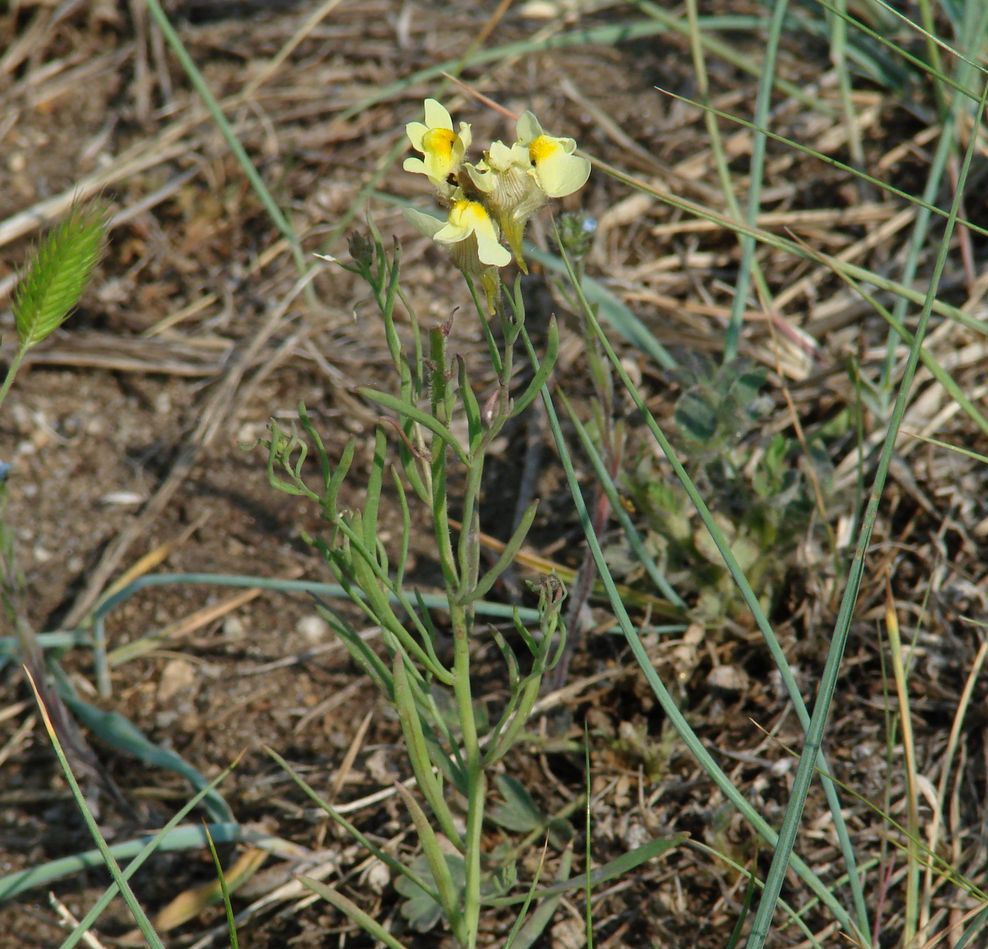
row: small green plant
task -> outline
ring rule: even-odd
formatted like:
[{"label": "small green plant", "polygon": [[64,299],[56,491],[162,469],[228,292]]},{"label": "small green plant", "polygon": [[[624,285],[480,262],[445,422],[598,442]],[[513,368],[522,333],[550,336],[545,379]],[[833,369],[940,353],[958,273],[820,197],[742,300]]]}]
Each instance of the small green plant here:
[{"label": "small green plant", "polygon": [[[474,389],[463,360],[449,352],[450,323],[423,332],[406,301],[410,333],[404,341],[395,318],[400,290],[400,246],[388,253],[376,231],[351,238],[349,269],[370,285],[382,317],[396,382],[395,393],[360,387],[360,394],[387,414],[377,429],[364,496],[359,506],[346,504],[342,495],[358,448],[353,439],[334,463],[304,405],[299,408],[299,430],[286,431],[272,421],[268,443],[270,485],[317,503],[328,528],[327,536],[310,538],[362,617],[383,630],[384,656],[369,648],[348,616],[324,604],[322,610],[360,668],[370,676],[397,711],[419,795],[400,790],[422,847],[420,857],[401,867],[396,885],[411,927],[424,931],[442,920],[461,945],[475,946],[482,903],[502,896],[516,882],[516,848],[507,844],[485,854],[481,839],[487,821],[508,832],[546,834],[561,844],[567,836],[560,823],[541,818],[533,801],[494,769],[522,736],[546,673],[556,665],[565,644],[562,583],[550,575],[535,585],[540,623],[530,630],[516,613],[506,634],[478,618],[476,607],[514,560],[535,517],[537,501],[529,506],[494,565],[484,571],[481,564],[481,489],[487,452],[510,418],[526,410],[554,368],[559,333],[553,319],[541,365],[523,391],[511,393],[515,351],[526,317],[519,281],[512,292],[503,289],[498,269],[514,261],[524,270],[522,235],[529,216],[550,198],[576,190],[586,181],[590,163],[575,154],[575,142],[548,136],[529,112],[518,121],[518,140],[510,147],[495,141],[475,166],[463,160],[472,138],[465,122],[456,131],[447,110],[432,98],[425,103],[425,123],[409,123],[408,138],[423,158],[408,158],[405,169],[426,176],[449,211],[445,223],[419,211],[408,215],[417,228],[448,247],[473,292],[475,279],[483,295],[473,294],[496,381],[486,393]],[[416,501],[425,512],[448,606],[445,622],[431,613],[405,576]],[[472,652],[480,638],[494,640],[503,660],[508,688],[503,706],[492,710],[478,703]],[[388,548],[380,538],[390,486],[400,524],[397,541]],[[306,462],[314,454],[321,474],[313,479]],[[490,806],[496,788],[503,803]]]},{"label": "small green plant", "polygon": [[[777,433],[766,437],[760,431],[772,400],[762,395],[766,375],[761,368],[741,358],[719,366],[699,356],[690,367],[678,370],[681,393],[674,410],[676,446],[756,594],[766,609],[770,608],[793,561],[794,550],[812,528],[815,502],[813,481],[825,495],[829,494],[829,461],[816,442],[810,442],[808,455],[796,440]],[[647,528],[647,542],[661,568],[681,592],[695,592],[694,616],[705,622],[741,613],[745,606],[721,556],[687,500],[679,480],[662,474],[649,452],[626,474],[626,488]]]}]

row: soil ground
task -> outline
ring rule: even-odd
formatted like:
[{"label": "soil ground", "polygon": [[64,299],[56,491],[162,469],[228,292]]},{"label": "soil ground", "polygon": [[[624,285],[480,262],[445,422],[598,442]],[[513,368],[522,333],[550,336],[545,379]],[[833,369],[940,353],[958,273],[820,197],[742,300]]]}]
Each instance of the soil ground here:
[{"label": "soil ground", "polygon": [[[107,258],[74,318],[31,356],[0,416],[0,457],[12,464],[6,513],[23,575],[23,613],[35,631],[75,628],[108,585],[150,556],[157,571],[329,580],[324,564],[299,535],[321,530],[315,509],[268,487],[261,438],[272,415],[287,424],[304,400],[334,455],[351,435],[359,440],[353,485],[366,473],[377,412],[352,392],[357,384],[392,385],[383,333],[366,287],[336,266],[322,268],[306,294],[290,253],[140,1],[49,4],[24,0],[0,6],[0,306],[7,306],[15,272],[45,225],[65,212],[74,194],[101,193],[114,215]],[[451,344],[483,378],[484,350],[456,271],[386,200],[366,200],[365,187],[426,203],[422,187],[393,160],[380,180],[373,177],[442,77],[377,91],[471,49],[641,18],[631,7],[524,4],[500,16],[469,3],[345,2],[309,23],[314,4],[176,0],[165,7],[249,154],[309,251],[345,256],[346,238],[370,212],[380,233],[402,237],[409,297],[426,322],[455,317]],[[146,589],[108,617],[110,648],[164,631],[160,647],[112,669],[112,695],[97,695],[90,650],[68,650],[59,662],[83,699],[122,716],[211,778],[244,753],[221,791],[238,819],[305,848],[329,880],[400,931],[396,894],[374,865],[314,807],[264,749],[271,747],[338,804],[362,799],[406,777],[395,718],[349,661],[308,597],[180,584]],[[986,468],[916,443],[894,468],[864,586],[831,736],[830,756],[841,781],[902,819],[902,777],[888,756],[878,629],[886,620],[886,578],[914,653],[913,714],[920,769],[934,773],[980,641],[974,621],[985,619]],[[551,812],[581,794],[583,722],[592,728],[594,859],[602,864],[654,835],[684,832],[762,873],[771,859],[677,741],[619,638],[600,633],[583,645],[514,772]],[[588,44],[497,60],[464,73],[470,86],[516,113],[527,108],[604,160],[696,201],[720,203],[702,115],[654,89],[695,93],[687,39],[668,31],[614,45]],[[588,266],[674,354],[720,353],[738,242],[596,172],[578,204],[600,223]],[[758,634],[736,615],[702,636],[651,637],[648,648],[698,732],[769,822],[781,821],[802,732],[776,684]],[[787,306],[783,329],[755,313],[745,330],[744,354],[770,371],[771,429],[791,432],[790,398],[805,427],[831,419],[852,402],[848,365],[881,362],[886,328],[832,277],[766,249],[763,263],[777,293],[804,281]],[[595,906],[599,945],[724,946],[745,897],[744,879],[708,854],[681,847],[604,891]],[[0,873],[34,865],[91,847],[18,666],[0,672]],[[839,211],[800,232],[831,253],[853,247],[894,216],[888,201],[862,193],[840,173],[773,144],[765,206],[776,212]],[[183,778],[92,741],[98,768],[86,781],[104,833],[112,843],[161,825],[190,795]],[[805,695],[814,693],[842,581],[807,544],[784,573],[773,618]],[[948,856],[965,872],[984,863],[985,683],[979,678],[963,729]],[[242,946],[368,946],[367,938],[325,904],[288,889],[241,925]],[[900,188],[922,188],[927,119],[861,93],[865,149]],[[537,491],[543,502],[530,545],[568,567],[579,566],[583,549],[555,456],[546,447]],[[65,935],[43,889],[0,907],[0,947],[54,947]],[[214,876],[208,853],[159,855],[137,888],[150,911]],[[923,375],[910,424],[985,452],[986,442]],[[489,525],[511,519],[526,430],[511,430],[486,484]],[[930,344],[952,358],[956,378],[983,381],[981,336],[944,321]],[[368,835],[410,854],[407,820],[393,796],[349,815]],[[787,133],[844,155],[839,125],[826,124],[788,98],[776,112]],[[802,853],[815,867],[841,866],[822,795],[813,792]],[[563,300],[554,299],[565,326],[558,380],[587,409],[586,363]],[[668,419],[680,386],[630,345],[626,353],[659,420]],[[749,114],[757,79],[711,58],[711,79],[719,107]],[[786,47],[781,70],[792,82],[826,89],[827,49]],[[51,887],[71,912],[81,916],[106,884],[102,871],[77,874]],[[504,119],[454,89],[441,98],[473,122],[475,141],[507,135]],[[296,864],[270,859],[235,898],[238,910],[291,881]],[[224,945],[222,910],[215,905],[167,934],[168,945],[191,945],[210,931]],[[878,854],[888,826],[857,801],[848,817],[863,851]],[[563,905],[545,945],[581,946],[580,900]],[[853,497],[852,432],[829,460]],[[882,877],[885,922],[896,932],[901,880]],[[743,180],[751,136],[732,128],[732,173]],[[825,945],[843,945],[824,912],[809,910],[807,921]],[[109,945],[132,925],[119,906],[100,921]],[[945,281],[953,302],[981,301],[959,270]],[[414,577],[425,585],[436,569],[419,541]],[[835,535],[852,524],[849,502],[830,510]],[[511,920],[489,920],[484,943],[498,946]],[[881,436],[882,422],[864,410],[863,437]],[[596,627],[610,626],[604,601],[591,600]],[[438,937],[403,932],[408,945],[438,946]],[[13,353],[12,317],[2,318],[4,354]],[[954,891],[941,901],[957,913],[971,905]],[[796,946],[802,937],[789,928],[772,945]],[[884,250],[876,244],[862,258],[878,267]]]}]

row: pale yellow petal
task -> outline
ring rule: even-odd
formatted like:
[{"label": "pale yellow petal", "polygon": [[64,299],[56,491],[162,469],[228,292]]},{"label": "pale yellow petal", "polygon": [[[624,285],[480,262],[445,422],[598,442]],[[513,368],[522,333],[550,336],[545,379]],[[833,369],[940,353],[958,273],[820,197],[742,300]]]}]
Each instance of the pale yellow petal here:
[{"label": "pale yellow petal", "polygon": [[543,130],[537,118],[530,111],[526,111],[519,118],[516,124],[516,132],[519,143],[526,146],[540,136],[543,135]]},{"label": "pale yellow petal", "polygon": [[425,99],[424,106],[426,125],[430,128],[445,128],[453,131],[453,125],[449,113],[443,105],[433,98]]},{"label": "pale yellow petal", "polygon": [[468,163],[463,166],[475,187],[480,191],[486,193],[490,193],[494,188],[496,183],[494,175],[492,171],[486,167],[483,161],[476,166]]},{"label": "pale yellow petal", "polygon": [[411,122],[406,125],[406,133],[413,147],[418,151],[422,151],[422,140],[424,136],[429,130],[428,126],[420,122]]},{"label": "pale yellow petal", "polygon": [[421,233],[427,237],[434,238],[439,230],[442,226],[442,222],[433,216],[424,213],[414,208],[409,207],[404,209],[404,215],[409,222]]},{"label": "pale yellow petal", "polygon": [[479,258],[482,263],[499,267],[506,266],[512,259],[510,252],[504,247],[500,243],[492,233],[486,235],[476,231]]},{"label": "pale yellow petal", "polygon": [[589,176],[591,167],[589,160],[573,154],[568,154],[561,149],[535,164],[536,175],[540,185],[548,196],[556,198],[571,194],[583,187]]},{"label": "pale yellow petal", "polygon": [[433,235],[436,240],[443,243],[457,243],[469,237],[471,232],[469,228],[451,221],[449,221],[443,226]]}]

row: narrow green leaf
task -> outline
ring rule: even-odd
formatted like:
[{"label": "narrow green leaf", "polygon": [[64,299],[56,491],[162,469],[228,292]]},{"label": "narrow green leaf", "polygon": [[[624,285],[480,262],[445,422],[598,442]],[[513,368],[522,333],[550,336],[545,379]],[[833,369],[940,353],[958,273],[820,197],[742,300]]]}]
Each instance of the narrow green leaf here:
[{"label": "narrow green leaf", "polygon": [[509,540],[505,545],[495,564],[480,579],[468,598],[466,602],[471,602],[482,598],[489,592],[495,582],[514,560],[527,535],[536,515],[538,504],[537,499],[527,507],[521,518],[517,527]]},{"label": "narrow green leaf", "polygon": [[85,824],[99,851],[104,865],[118,887],[125,903],[150,949],[164,949],[164,945],[155,931],[153,926],[129,885],[106,842],[78,784],[62,748],[43,701],[29,670],[25,667],[25,672],[35,696],[49,739]]},{"label": "narrow green leaf", "polygon": [[394,856],[380,847],[370,838],[365,835],[330,804],[317,794],[317,792],[300,777],[287,761],[268,746],[265,751],[291,778],[307,797],[322,810],[342,829],[360,845],[398,876],[406,879],[413,885],[422,890],[431,897],[436,895],[429,889],[427,881],[416,874],[410,864],[401,862]]},{"label": "narrow green leaf", "polygon": [[388,393],[366,387],[358,387],[357,392],[363,397],[414,421],[431,431],[441,439],[457,456],[464,465],[469,465],[469,458],[464,450],[450,430],[430,414],[403,400]]},{"label": "narrow green leaf", "polygon": [[[173,771],[183,776],[199,791],[210,784],[205,777],[177,754],[161,747],[150,740],[128,719],[116,712],[103,711],[71,694],[63,694],[63,698],[75,716],[104,742],[115,749],[128,753],[148,764]],[[220,794],[214,790],[209,790],[203,799],[204,806],[214,821],[231,823],[234,819],[232,812]]]},{"label": "narrow green leaf", "polygon": [[512,406],[512,415],[517,416],[524,412],[541,391],[554,368],[557,359],[559,347],[559,335],[556,317],[552,315],[549,320],[546,344],[546,348],[540,364],[528,387],[514,402]]},{"label": "narrow green leaf", "polygon": [[988,464],[988,456],[973,451],[969,449],[916,433],[905,432],[903,433],[918,439],[953,452],[976,460],[984,464]]},{"label": "narrow green leaf", "polygon": [[373,937],[391,949],[405,949],[405,947],[382,926],[348,898],[332,887],[310,878],[304,876],[299,878],[304,885],[328,902],[362,928]]},{"label": "narrow green leaf", "polygon": [[[538,870],[527,895],[526,901],[519,912],[518,918],[506,941],[506,949],[528,949],[535,944],[551,920],[562,898],[562,894],[555,895],[541,901],[529,920],[525,920],[530,902],[537,894],[538,883],[545,856],[544,847]],[[568,880],[572,863],[573,853],[571,849],[567,849],[562,856],[557,874],[557,883]]]},{"label": "narrow green leaf", "polygon": [[[922,347],[950,249],[950,242],[977,143],[974,136],[969,141],[959,173],[947,223],[928,284],[923,307],[915,331],[906,366],[903,372],[862,523],[818,689],[802,752],[793,781],[789,799],[760,902],[754,918],[748,944],[749,949],[762,949],[768,936],[780,892],[789,867],[795,860],[794,849],[809,789],[815,775],[815,765],[819,756],[864,573],[866,559],[903,416],[910,398]],[[980,125],[988,95],[986,82],[974,117],[976,126]]]},{"label": "narrow green leaf", "polygon": [[395,787],[405,804],[412,818],[429,870],[436,885],[436,889],[443,912],[451,928],[455,931],[462,929],[462,915],[458,906],[459,889],[454,882],[450,869],[435,832],[429,822],[425,813],[408,789],[396,782]]},{"label": "narrow green leaf", "polygon": [[456,829],[451,812],[443,796],[439,782],[433,772],[427,744],[418,711],[413,698],[407,672],[401,653],[396,653],[393,667],[394,689],[394,702],[399,714],[402,731],[406,741],[408,756],[419,787],[436,817],[443,831],[458,849],[462,850],[464,844],[461,836]]},{"label": "narrow green leaf", "polygon": [[458,383],[460,397],[467,420],[470,448],[472,452],[483,438],[484,428],[481,411],[476,395],[470,385],[465,360],[458,354],[455,359],[457,365]]},{"label": "narrow green leaf", "polygon": [[363,512],[363,535],[364,545],[368,551],[374,551],[378,544],[378,532],[377,528],[380,497],[383,484],[383,477],[387,451],[387,440],[384,431],[378,426],[375,435],[375,447],[366,489],[366,499]]},{"label": "narrow green leaf", "polygon": [[[0,904],[31,889],[46,886],[86,870],[103,866],[103,859],[99,849],[90,849],[0,877]],[[109,851],[115,860],[133,859],[123,875],[129,878],[152,852],[180,852],[205,847],[205,837],[202,824],[174,826],[170,823],[158,833],[111,845]],[[297,860],[308,854],[305,849],[280,838],[253,831],[237,823],[208,824],[213,840],[226,844],[243,843],[266,850],[284,859]],[[93,907],[100,910],[118,893],[114,883],[103,906],[99,902]],[[201,800],[198,794],[183,809],[178,816],[182,816]],[[87,915],[80,923],[88,929],[96,919]]]},{"label": "narrow green leaf", "polygon": [[[682,834],[667,838],[656,838],[626,853],[589,873],[590,884],[595,887],[620,877],[648,861],[683,843],[690,835]],[[553,895],[566,893],[583,888],[587,885],[587,876],[582,875],[574,879],[553,884],[537,892],[536,899],[542,899]],[[503,897],[484,900],[486,905],[501,907],[516,905],[525,901],[528,896],[521,895],[512,897]]]},{"label": "narrow green leaf", "polygon": [[231,949],[239,949],[239,943],[234,913],[232,906],[229,888],[227,883],[226,876],[213,839],[206,826],[206,836],[209,849],[217,875],[222,895],[227,922],[230,945]]}]

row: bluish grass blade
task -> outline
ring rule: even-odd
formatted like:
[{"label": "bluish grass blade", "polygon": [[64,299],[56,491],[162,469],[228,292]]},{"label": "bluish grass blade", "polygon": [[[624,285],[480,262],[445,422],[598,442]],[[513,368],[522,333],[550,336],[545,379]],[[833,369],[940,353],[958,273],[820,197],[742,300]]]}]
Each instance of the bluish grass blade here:
[{"label": "bluish grass blade", "polygon": [[[950,215],[940,247],[890,421],[848,577],[804,746],[793,782],[790,798],[748,944],[749,949],[762,949],[768,936],[777,901],[793,852],[806,798],[814,773],[815,763],[822,745],[828,717],[863,575],[865,556],[868,550],[902,418],[909,400],[921,348],[949,251],[950,240],[964,191],[964,187],[979,138],[972,134],[959,175]],[[986,83],[975,116],[975,128],[979,127],[988,93]]]},{"label": "bluish grass blade", "polygon": [[[736,278],[733,300],[724,339],[723,363],[730,363],[737,357],[743,316],[746,309],[755,249],[755,240],[749,233],[741,236],[741,259]],[[761,129],[767,126],[775,73],[775,67],[788,0],[774,0],[766,42],[754,113],[754,124]],[[749,193],[745,219],[750,228],[755,226],[761,205],[761,191],[765,159],[766,137],[757,133],[753,137],[749,176]]]},{"label": "bluish grass blade", "polygon": [[164,949],[164,945],[158,936],[153,926],[129,885],[104,838],[80,788],[62,748],[36,684],[26,666],[24,670],[35,696],[49,739],[88,831],[96,843],[102,862],[113,878],[131,915],[149,947],[153,949]]}]

